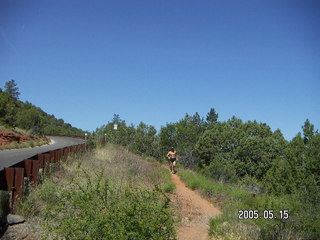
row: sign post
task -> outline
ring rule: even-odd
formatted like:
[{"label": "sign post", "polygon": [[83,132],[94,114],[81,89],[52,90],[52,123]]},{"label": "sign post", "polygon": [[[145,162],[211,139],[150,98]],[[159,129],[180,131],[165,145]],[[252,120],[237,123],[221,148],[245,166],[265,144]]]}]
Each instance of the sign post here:
[{"label": "sign post", "polygon": [[85,153],[87,150],[87,133],[85,133]]}]

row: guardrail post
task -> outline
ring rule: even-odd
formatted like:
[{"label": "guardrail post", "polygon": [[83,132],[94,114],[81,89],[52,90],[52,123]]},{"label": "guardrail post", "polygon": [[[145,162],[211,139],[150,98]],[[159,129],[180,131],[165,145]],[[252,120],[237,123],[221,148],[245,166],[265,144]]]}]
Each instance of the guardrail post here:
[{"label": "guardrail post", "polygon": [[39,166],[40,168],[44,168],[44,154],[38,154],[37,157],[38,155]]},{"label": "guardrail post", "polygon": [[40,163],[39,165],[40,162],[37,160],[32,160],[32,169],[31,182],[33,185],[37,185],[38,183],[39,167]]},{"label": "guardrail post", "polygon": [[12,203],[14,206],[15,201],[22,197],[23,192],[24,178],[24,169],[22,168],[14,168],[15,172],[14,186],[13,193]]},{"label": "guardrail post", "polygon": [[14,180],[14,168],[6,168],[4,169],[5,171],[5,177],[7,188],[7,190],[11,191],[13,190]]},{"label": "guardrail post", "polygon": [[58,150],[54,151],[54,157],[55,155],[54,159],[55,167],[56,170],[60,170],[60,152],[61,151]]},{"label": "guardrail post", "polygon": [[11,195],[9,205],[11,209],[13,204],[13,199],[14,183],[14,168],[5,168],[4,170],[5,174],[5,178],[7,189],[10,193]]},{"label": "guardrail post", "polygon": [[25,161],[24,159],[25,174],[26,177],[31,178],[32,172],[32,160],[30,159],[26,159]]},{"label": "guardrail post", "polygon": [[72,146],[73,157],[75,158],[76,156],[76,146]]},{"label": "guardrail post", "polygon": [[56,165],[55,167],[56,163],[56,158],[55,151],[51,151],[49,152],[50,156],[50,165],[51,167],[52,165],[52,169],[50,166],[50,171],[51,170],[55,171],[56,169]]},{"label": "guardrail post", "polygon": [[5,168],[5,177],[7,185],[7,189],[11,192],[11,207],[14,205],[15,201],[22,197],[24,181],[24,168]]},{"label": "guardrail post", "polygon": [[63,154],[62,149],[58,149],[57,151],[59,152],[59,162],[63,160]]},{"label": "guardrail post", "polygon": [[49,173],[50,171],[50,154],[44,154],[44,167],[45,173]]},{"label": "guardrail post", "polygon": [[48,172],[48,164],[49,158],[47,154],[43,154],[43,158],[42,165],[43,163],[42,167],[43,175]]},{"label": "guardrail post", "polygon": [[69,147],[71,146],[67,147],[67,156],[70,156],[71,151],[71,147]]},{"label": "guardrail post", "polygon": [[54,163],[54,151],[49,151],[50,161],[50,163]]}]

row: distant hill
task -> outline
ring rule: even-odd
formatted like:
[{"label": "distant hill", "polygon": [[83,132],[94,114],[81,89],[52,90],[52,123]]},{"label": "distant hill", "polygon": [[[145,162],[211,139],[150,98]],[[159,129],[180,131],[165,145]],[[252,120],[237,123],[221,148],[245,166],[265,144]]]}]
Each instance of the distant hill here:
[{"label": "distant hill", "polygon": [[80,129],[73,127],[70,123],[65,123],[63,119],[58,119],[53,115],[48,114],[40,108],[35,106],[31,103],[27,101],[25,102],[20,101],[18,97],[20,94],[14,80],[5,83],[5,92],[0,87],[0,124],[6,127],[13,128],[19,128],[24,129],[33,134],[44,135],[77,135],[81,136],[84,135],[84,131]]}]

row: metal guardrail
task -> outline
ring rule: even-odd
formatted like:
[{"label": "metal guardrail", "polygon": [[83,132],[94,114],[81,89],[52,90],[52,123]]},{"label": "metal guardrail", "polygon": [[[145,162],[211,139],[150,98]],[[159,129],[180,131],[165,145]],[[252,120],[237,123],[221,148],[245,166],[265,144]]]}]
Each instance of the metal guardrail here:
[{"label": "metal guardrail", "polygon": [[60,170],[60,162],[67,159],[70,154],[74,156],[78,153],[82,153],[86,151],[86,148],[91,147],[86,144],[80,144],[53,150],[48,152],[44,152],[36,155],[30,158],[24,160],[10,167],[3,169],[0,173],[0,190],[12,191],[11,192],[10,206],[14,206],[15,202],[22,198],[23,194],[24,184],[27,179],[30,183],[33,186],[37,186],[41,177],[42,180],[45,175],[51,171],[55,171]]}]

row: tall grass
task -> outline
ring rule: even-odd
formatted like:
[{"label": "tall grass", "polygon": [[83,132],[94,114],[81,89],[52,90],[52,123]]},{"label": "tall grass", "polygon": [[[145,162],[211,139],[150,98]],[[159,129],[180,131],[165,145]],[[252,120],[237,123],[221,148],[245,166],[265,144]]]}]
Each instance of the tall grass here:
[{"label": "tall grass", "polygon": [[75,159],[70,159],[62,165],[62,170],[53,175],[40,186],[19,206],[18,211],[22,214],[32,217],[39,217],[42,223],[40,228],[46,232],[41,234],[44,239],[137,239],[175,239],[175,234],[172,216],[169,206],[169,199],[165,194],[167,181],[160,165],[143,159],[136,155],[130,153],[124,149],[113,145],[109,145],[105,148],[100,148],[91,153]]}]

